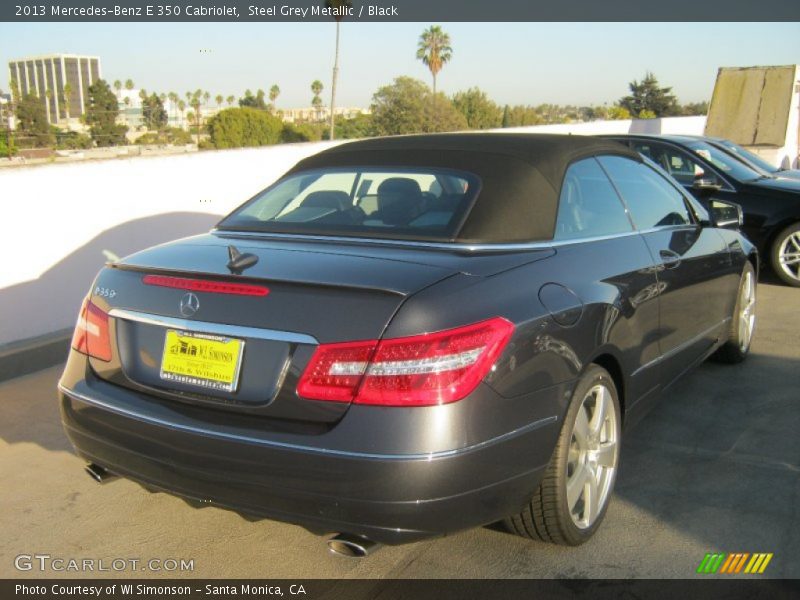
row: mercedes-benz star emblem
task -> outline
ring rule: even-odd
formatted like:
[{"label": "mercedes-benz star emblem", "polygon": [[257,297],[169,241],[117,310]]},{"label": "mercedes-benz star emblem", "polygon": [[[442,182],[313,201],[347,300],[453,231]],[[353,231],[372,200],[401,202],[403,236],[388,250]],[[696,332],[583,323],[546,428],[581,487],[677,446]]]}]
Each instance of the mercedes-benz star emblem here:
[{"label": "mercedes-benz star emblem", "polygon": [[194,293],[188,292],[182,297],[179,305],[179,309],[182,316],[187,317],[193,316],[199,310],[199,299]]}]

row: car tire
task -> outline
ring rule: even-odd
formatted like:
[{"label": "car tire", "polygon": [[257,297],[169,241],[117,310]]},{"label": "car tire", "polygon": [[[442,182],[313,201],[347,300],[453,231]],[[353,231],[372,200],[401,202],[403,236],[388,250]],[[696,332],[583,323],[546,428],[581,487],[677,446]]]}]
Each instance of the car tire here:
[{"label": "car tire", "polygon": [[[579,545],[587,541],[595,532],[604,518],[612,493],[619,462],[621,435],[621,415],[617,389],[608,371],[593,363],[579,380],[569,405],[555,450],[539,487],[528,504],[519,514],[508,517],[505,522],[510,531],[524,537],[564,545]],[[598,402],[602,402],[602,415],[597,415]]]},{"label": "car tire", "polygon": [[794,262],[787,265],[785,262],[787,258],[791,260],[796,260],[800,261],[800,223],[794,223],[781,231],[775,238],[770,251],[770,260],[773,271],[783,282],[791,286],[800,287],[800,262]]},{"label": "car tire", "polygon": [[756,297],[757,285],[754,268],[748,260],[745,265],[741,278],[733,314],[731,321],[728,339],[713,355],[713,359],[724,363],[733,364],[742,362],[749,353],[755,328],[756,316]]}]

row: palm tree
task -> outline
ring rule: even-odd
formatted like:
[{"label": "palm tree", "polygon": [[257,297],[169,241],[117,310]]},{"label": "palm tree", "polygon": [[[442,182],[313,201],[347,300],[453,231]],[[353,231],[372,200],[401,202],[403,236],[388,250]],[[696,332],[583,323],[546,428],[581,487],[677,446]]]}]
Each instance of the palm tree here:
[{"label": "palm tree", "polygon": [[322,100],[320,96],[324,88],[323,84],[318,80],[312,81],[311,88],[312,92],[314,95],[312,99],[312,105],[316,110],[316,120],[320,121],[320,108],[322,105]]},{"label": "palm tree", "polygon": [[170,102],[170,107],[175,115],[176,117],[177,109],[177,104],[179,97],[177,93],[173,91],[168,93],[168,98]]},{"label": "palm tree", "polygon": [[127,79],[124,85],[126,90],[130,91],[131,90],[134,88],[134,83],[132,79]]},{"label": "palm tree", "polygon": [[119,80],[115,80],[113,84],[113,86],[116,92],[118,99],[122,88],[122,82]]},{"label": "palm tree", "polygon": [[274,113],[275,107],[276,101],[281,91],[277,84],[273,84],[270,88],[269,93],[269,97],[271,105],[271,108]]},{"label": "palm tree", "polygon": [[51,101],[53,97],[53,93],[52,89],[47,89],[45,92],[45,96],[47,100],[46,104],[47,116],[49,122],[51,122]]},{"label": "palm tree", "polygon": [[435,98],[436,92],[436,79],[443,66],[450,61],[453,51],[450,45],[451,41],[449,35],[439,26],[431,26],[422,33],[419,39],[416,57],[422,61],[429,69],[432,75],[433,81],[433,93]]},{"label": "palm tree", "polygon": [[[70,99],[72,91],[72,87],[70,83],[66,83],[63,87],[63,93],[62,100],[64,104],[65,117],[68,121],[70,118]],[[118,81],[114,84],[119,83]]]},{"label": "palm tree", "polygon": [[204,91],[203,94],[204,103],[207,104],[209,102],[211,95],[208,91]]},{"label": "palm tree", "polygon": [[233,95],[229,95],[226,99],[227,104],[230,106],[232,106],[235,100],[235,96]]},{"label": "palm tree", "polygon": [[215,97],[215,101],[219,111],[221,108],[221,106],[224,100],[223,96],[220,94],[219,94]]},{"label": "palm tree", "polygon": [[195,121],[196,127],[196,143],[200,144],[199,143],[199,137],[201,114],[200,110],[201,104],[202,91],[198,89],[193,95],[191,100],[190,105],[194,110]]},{"label": "palm tree", "polygon": [[179,100],[178,103],[178,110],[179,110],[181,114],[181,118],[182,126],[183,127],[185,122],[184,119],[184,112],[186,108],[186,104],[183,100]]},{"label": "palm tree", "polygon": [[[340,22],[344,16],[336,14],[334,17],[336,24],[336,36],[334,62],[332,77],[330,115],[330,130],[329,139],[333,141],[335,134],[335,116],[334,112],[335,108],[336,94],[339,66],[339,51],[340,29]],[[326,7],[334,9],[335,12],[340,12],[337,10],[344,7],[349,8],[353,6],[351,0],[326,0]]]}]

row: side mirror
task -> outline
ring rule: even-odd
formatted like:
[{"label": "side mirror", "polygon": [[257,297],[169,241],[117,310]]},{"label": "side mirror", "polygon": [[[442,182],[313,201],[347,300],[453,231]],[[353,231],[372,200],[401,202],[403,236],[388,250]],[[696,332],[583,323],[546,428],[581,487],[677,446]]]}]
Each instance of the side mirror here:
[{"label": "side mirror", "polygon": [[711,224],[715,227],[720,228],[733,229],[735,230],[741,228],[743,221],[743,212],[741,206],[735,203],[715,199],[710,202],[709,213],[711,220]]},{"label": "side mirror", "polygon": [[714,193],[720,190],[722,186],[720,182],[715,177],[701,177],[696,179],[695,179],[692,185],[692,189],[702,194],[709,195]]}]

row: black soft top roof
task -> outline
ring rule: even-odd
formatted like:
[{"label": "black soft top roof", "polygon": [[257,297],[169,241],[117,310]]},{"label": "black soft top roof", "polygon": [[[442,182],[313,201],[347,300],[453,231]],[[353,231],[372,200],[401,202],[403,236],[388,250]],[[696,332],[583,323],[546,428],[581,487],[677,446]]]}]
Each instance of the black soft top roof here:
[{"label": "black soft top roof", "polygon": [[543,134],[477,133],[473,134],[443,134],[402,136],[370,139],[342,144],[300,161],[287,175],[307,170],[334,167],[433,167],[465,171],[477,175],[481,181],[481,189],[472,208],[453,240],[461,242],[514,242],[547,240],[553,237],[561,185],[566,168],[577,159],[602,154],[622,155],[637,161],[642,160],[638,153],[615,141],[595,137]]}]

